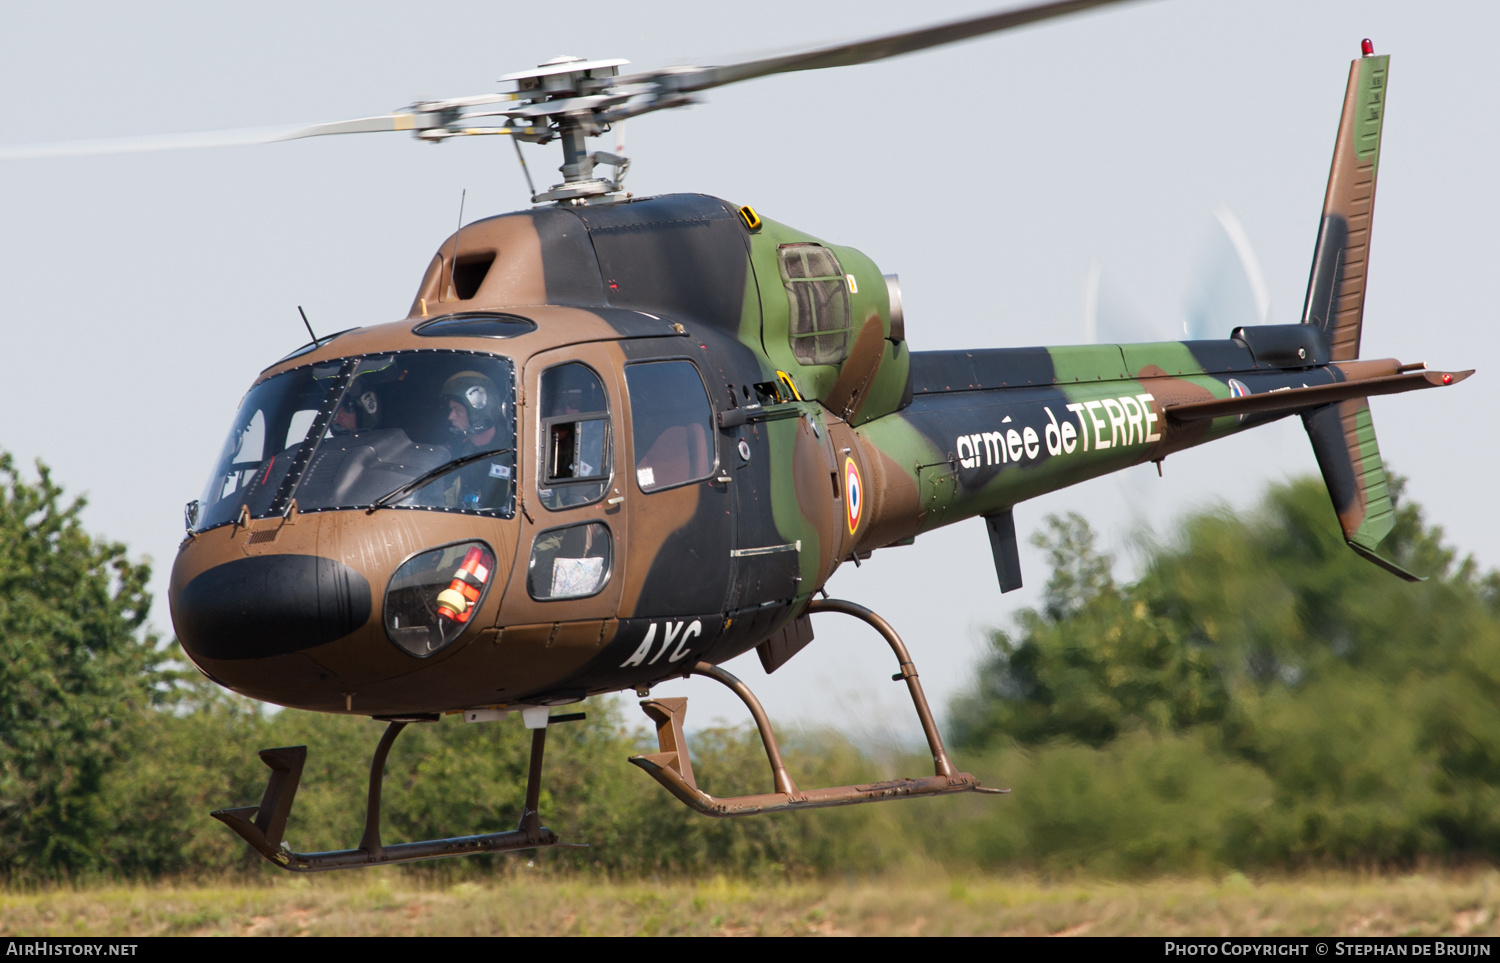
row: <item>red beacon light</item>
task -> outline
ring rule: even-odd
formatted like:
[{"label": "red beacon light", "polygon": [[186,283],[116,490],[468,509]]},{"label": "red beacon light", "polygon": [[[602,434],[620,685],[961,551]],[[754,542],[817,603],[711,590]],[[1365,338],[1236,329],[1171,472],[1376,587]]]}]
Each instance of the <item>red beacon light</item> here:
[{"label": "red beacon light", "polygon": [[1362,50],[1362,55],[1367,57],[1373,55],[1374,51],[1374,47],[1372,42],[1368,37],[1362,40],[1361,48]]}]

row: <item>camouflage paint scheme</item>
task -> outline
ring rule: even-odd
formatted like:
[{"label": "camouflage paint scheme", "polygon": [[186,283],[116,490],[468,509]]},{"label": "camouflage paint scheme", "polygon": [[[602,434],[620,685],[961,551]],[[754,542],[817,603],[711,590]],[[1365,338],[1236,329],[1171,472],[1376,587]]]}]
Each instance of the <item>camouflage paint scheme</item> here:
[{"label": "camouflage paint scheme", "polygon": [[[1302,322],[1327,330],[1333,359],[1341,361],[1358,358],[1360,340],[1389,58],[1370,56],[1352,62]],[[1367,403],[1362,399],[1352,399],[1335,406],[1302,415],[1346,537],[1353,549],[1381,565],[1390,566],[1372,553],[1394,524],[1394,513]]]},{"label": "camouflage paint scheme", "polygon": [[[723,200],[692,195],[540,209],[482,220],[444,241],[428,267],[406,320],[350,331],[263,372],[260,381],[311,363],[393,351],[445,349],[504,355],[515,363],[517,509],[513,517],[439,510],[280,512],[196,531],[181,545],[169,589],[177,632],[191,658],[216,682],[257,699],[305,709],[404,718],[472,707],[571,703],[591,693],[649,686],[701,661],[717,664],[758,646],[772,670],[811,638],[802,614],[812,596],[842,563],[965,518],[987,517],[1003,586],[1015,588],[1013,506],[1029,498],[1297,413],[1304,418],[1350,545],[1369,556],[1390,526],[1390,503],[1365,396],[1462,380],[1389,361],[1356,361],[1386,58],[1355,61],[1310,285],[1306,323],[1239,329],[1226,341],[912,352],[892,319],[887,286],[874,262],[851,248],[827,244],[847,278],[850,330],[839,364],[802,364],[791,349],[788,293],[777,263],[782,245],[823,242]],[[635,480],[627,365],[685,358],[699,371],[718,422],[709,477],[660,491],[643,491]],[[533,403],[543,370],[580,361],[599,375],[609,396],[613,467],[604,499],[554,512],[536,498],[543,441]],[[431,657],[417,660],[385,637],[382,591],[403,561],[432,547],[477,537],[496,553],[495,582],[460,638]],[[527,563],[535,535],[577,521],[607,525],[616,548],[609,581],[589,598],[541,601],[527,593]],[[265,585],[224,589],[205,606],[202,590],[228,562],[272,556],[287,582],[310,579],[319,630],[292,626]],[[506,339],[420,336],[413,329],[433,317],[497,311],[535,321],[535,329]],[[481,281],[461,299],[451,282],[456,271],[487,261]]]}]

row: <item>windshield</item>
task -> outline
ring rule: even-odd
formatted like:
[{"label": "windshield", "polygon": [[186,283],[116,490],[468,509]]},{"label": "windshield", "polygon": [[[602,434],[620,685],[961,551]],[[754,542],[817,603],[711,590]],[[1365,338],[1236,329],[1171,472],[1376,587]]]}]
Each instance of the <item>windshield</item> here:
[{"label": "windshield", "polygon": [[201,501],[198,531],[235,521],[245,510],[253,519],[286,512],[294,499],[298,512],[370,507],[397,492],[402,495],[383,506],[509,515],[513,514],[515,425],[513,366],[507,358],[452,351],[418,351],[353,358],[292,369],[257,385],[246,395]]}]

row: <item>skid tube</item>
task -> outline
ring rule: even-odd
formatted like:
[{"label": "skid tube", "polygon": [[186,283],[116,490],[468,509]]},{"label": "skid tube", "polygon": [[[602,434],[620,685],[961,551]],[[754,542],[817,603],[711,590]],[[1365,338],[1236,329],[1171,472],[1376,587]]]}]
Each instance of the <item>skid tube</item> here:
[{"label": "skid tube", "polygon": [[[305,853],[293,851],[281,842],[306,758],[306,745],[261,750],[258,755],[272,771],[259,806],[214,811],[210,814],[230,827],[271,863],[292,872],[307,873],[468,855],[576,845],[561,843],[554,832],[541,824],[538,811],[546,726],[533,729],[524,809],[517,829],[503,832],[383,845],[380,833],[381,784],[387,757],[396,737],[409,724],[404,721],[391,721],[382,737],[372,760],[364,831],[358,849]],[[582,713],[549,719],[553,723],[583,718]]]},{"label": "skid tube", "polygon": [[687,698],[648,699],[640,703],[644,712],[656,724],[660,752],[630,757],[630,761],[651,775],[679,800],[702,814],[719,817],[739,816],[789,810],[831,807],[879,801],[966,792],[1003,793],[1009,790],[983,787],[973,775],[956,771],[948,757],[913,663],[902,641],[887,621],[867,608],[846,600],[813,600],[805,613],[836,612],[856,617],[875,628],[892,648],[901,669],[892,679],[906,682],[933,758],[935,772],[933,776],[810,790],[799,789],[788,773],[768,718],[757,697],[741,680],[717,665],[698,661],[688,672],[714,679],[734,691],[749,709],[765,748],[772,773],[774,789],[772,793],[716,798],[696,786],[683,727]]}]

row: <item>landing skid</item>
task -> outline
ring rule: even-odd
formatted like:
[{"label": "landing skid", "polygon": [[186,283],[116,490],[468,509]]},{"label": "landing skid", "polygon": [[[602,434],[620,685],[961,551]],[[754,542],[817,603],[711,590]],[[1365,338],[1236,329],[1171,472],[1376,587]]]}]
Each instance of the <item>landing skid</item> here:
[{"label": "landing skid", "polygon": [[283,844],[282,838],[306,758],[306,746],[265,749],[258,754],[272,771],[259,806],[214,811],[211,815],[229,826],[269,861],[290,872],[305,873],[486,853],[517,851],[564,845],[552,831],[541,824],[538,811],[546,727],[533,730],[525,803],[518,829],[504,832],[383,845],[380,834],[380,802],[382,777],[390,747],[407,722],[391,722],[379,742],[371,766],[365,829],[358,849],[305,853],[292,851]]},{"label": "landing skid", "polygon": [[[770,763],[774,789],[772,793],[718,798],[697,788],[683,728],[687,699],[669,698],[642,701],[641,706],[656,725],[661,752],[630,758],[677,798],[700,813],[720,817],[859,804],[878,801],[968,792],[999,793],[1008,791],[983,787],[973,775],[956,771],[949,760],[913,664],[901,639],[884,619],[864,607],[842,600],[812,601],[806,613],[837,612],[858,618],[875,628],[895,652],[900,668],[892,680],[905,680],[933,757],[933,776],[809,790],[799,789],[788,773],[771,725],[757,698],[741,680],[716,665],[699,661],[689,672],[711,678],[731,688],[750,709]],[[391,721],[372,758],[364,834],[357,849],[307,853],[292,851],[282,840],[306,758],[306,746],[263,749],[258,755],[272,771],[259,806],[214,811],[211,815],[230,827],[271,863],[292,872],[307,873],[478,854],[568,846],[541,823],[538,811],[546,726],[533,730],[524,809],[517,829],[503,832],[383,845],[380,832],[381,783],[390,747],[408,722]],[[552,722],[572,721],[583,715],[553,716]]]},{"label": "landing skid", "polygon": [[699,661],[689,672],[712,678],[733,690],[749,708],[770,762],[774,791],[770,793],[718,798],[697,788],[683,729],[687,698],[646,699],[640,706],[656,725],[660,752],[631,757],[630,761],[647,772],[683,803],[703,814],[720,817],[751,815],[760,813],[858,804],[877,801],[966,792],[1001,793],[1007,790],[982,787],[974,776],[955,770],[948,758],[914,666],[901,639],[882,617],[859,605],[841,600],[823,600],[811,602],[806,613],[837,612],[858,618],[875,628],[895,652],[901,670],[892,679],[906,681],[936,767],[934,776],[810,790],[799,789],[786,770],[774,733],[759,700],[741,680],[718,666]]}]

